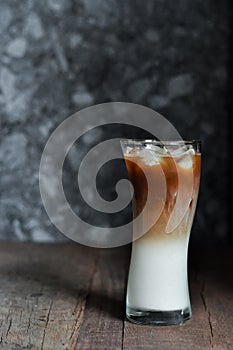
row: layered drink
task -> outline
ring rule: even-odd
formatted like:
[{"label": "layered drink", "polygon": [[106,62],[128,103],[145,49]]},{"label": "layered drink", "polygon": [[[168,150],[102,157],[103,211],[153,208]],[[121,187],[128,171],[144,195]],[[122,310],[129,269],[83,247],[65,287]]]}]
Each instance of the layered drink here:
[{"label": "layered drink", "polygon": [[149,140],[124,140],[121,142],[123,150],[129,177],[134,189],[133,206],[134,221],[132,250],[127,289],[126,314],[129,320],[135,323],[165,325],[180,324],[191,318],[191,310],[188,285],[187,266],[188,245],[190,233],[195,212],[199,188],[201,160],[200,142],[196,141],[187,142],[183,141],[174,141],[164,142]]}]

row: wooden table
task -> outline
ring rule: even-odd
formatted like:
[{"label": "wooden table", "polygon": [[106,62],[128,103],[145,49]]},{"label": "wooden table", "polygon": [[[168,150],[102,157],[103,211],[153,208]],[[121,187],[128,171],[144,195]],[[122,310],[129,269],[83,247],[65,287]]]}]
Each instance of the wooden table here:
[{"label": "wooden table", "polygon": [[89,248],[74,244],[0,243],[0,349],[44,349],[49,350],[72,349],[104,349],[108,350],[125,349],[156,349],[161,350],[174,349],[179,350],[186,349],[233,349],[233,325],[232,247],[221,247],[210,250],[201,250],[190,251],[190,281],[193,318],[182,326],[163,327],[134,325],[126,320],[124,315],[125,303],[125,290],[130,252],[130,247],[104,250]]}]

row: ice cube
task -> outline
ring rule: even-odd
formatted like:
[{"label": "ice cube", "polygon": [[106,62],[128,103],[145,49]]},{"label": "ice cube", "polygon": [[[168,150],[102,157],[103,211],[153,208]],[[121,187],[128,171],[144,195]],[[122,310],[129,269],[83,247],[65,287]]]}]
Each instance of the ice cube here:
[{"label": "ice cube", "polygon": [[132,147],[127,146],[125,150],[125,154],[127,154],[127,155],[131,153],[133,149]]},{"label": "ice cube", "polygon": [[148,143],[140,147],[127,147],[125,151],[125,154],[129,157],[139,157],[143,161],[145,165],[147,165],[151,166],[159,164],[162,156],[166,156],[168,154],[166,149],[163,147],[161,147]]},{"label": "ice cube", "polygon": [[125,152],[126,155],[128,156],[137,157],[139,152],[140,152],[140,148],[138,147],[131,147],[127,146]]},{"label": "ice cube", "polygon": [[160,156],[164,156],[167,155],[167,151],[165,147],[162,147],[151,144],[146,144],[146,147],[145,145],[146,150],[149,150],[154,152],[154,154],[156,154]]},{"label": "ice cube", "polygon": [[151,150],[145,148],[145,149],[140,150],[137,155],[138,155],[138,157],[142,158],[143,161],[145,165],[153,166],[159,164],[160,162],[160,156],[155,152]]},{"label": "ice cube", "polygon": [[195,151],[192,145],[188,145],[182,144],[184,145],[168,145],[167,148],[169,155],[173,157],[176,163],[180,165],[181,167],[186,169],[191,168],[192,168],[193,164],[193,156],[195,153]]},{"label": "ice cube", "polygon": [[166,145],[167,150],[172,157],[177,157],[181,156],[187,152],[187,151],[194,152],[193,154],[195,153],[192,145],[187,145],[183,144],[179,145],[174,145],[170,144],[172,145]]},{"label": "ice cube", "polygon": [[193,167],[193,156],[195,153],[194,149],[190,149],[188,150],[178,157],[176,157],[176,161],[179,166],[186,169],[189,169]]}]

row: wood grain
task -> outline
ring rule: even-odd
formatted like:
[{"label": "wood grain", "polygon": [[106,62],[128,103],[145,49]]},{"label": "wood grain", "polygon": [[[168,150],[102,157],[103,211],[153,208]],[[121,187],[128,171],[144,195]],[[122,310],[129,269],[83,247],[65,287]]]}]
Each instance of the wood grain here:
[{"label": "wood grain", "polygon": [[114,350],[122,349],[123,324],[125,306],[124,304],[125,296],[126,274],[127,269],[125,252],[121,250],[113,250],[109,251],[100,251],[99,258],[93,278],[89,296],[86,305],[85,313],[82,324],[76,349],[81,350],[103,349]]},{"label": "wood grain", "polygon": [[193,314],[192,320],[181,326],[163,327],[143,326],[135,325],[125,320],[125,291],[130,253],[129,247],[104,250],[84,247],[77,244],[44,244],[22,243],[0,243],[0,349],[6,350],[10,349],[79,350],[106,349],[110,350],[127,349],[159,350],[198,349],[205,350],[212,349],[223,350],[232,349],[233,337],[233,304],[232,247],[221,247],[217,249],[192,251],[190,255],[190,279],[191,299]]},{"label": "wood grain", "polygon": [[2,247],[0,255],[1,273],[0,308],[0,323],[1,343],[4,347],[9,344],[29,349],[73,349],[77,341],[79,330],[82,320],[91,280],[95,267],[95,262],[97,251],[73,245],[48,245],[19,244]]}]

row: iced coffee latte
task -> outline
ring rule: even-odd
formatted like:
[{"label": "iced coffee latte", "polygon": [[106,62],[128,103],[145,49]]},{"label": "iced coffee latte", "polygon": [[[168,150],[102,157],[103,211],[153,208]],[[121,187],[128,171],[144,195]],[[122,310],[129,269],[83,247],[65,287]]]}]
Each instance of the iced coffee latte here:
[{"label": "iced coffee latte", "polygon": [[136,323],[162,325],[180,324],[191,318],[191,310],[188,285],[187,266],[188,243],[197,201],[200,178],[201,157],[200,142],[196,141],[187,142],[183,141],[171,141],[165,142],[149,140],[122,140],[122,146],[130,181],[134,188],[133,203],[134,225],[132,250],[127,289],[126,315],[129,320]]}]

